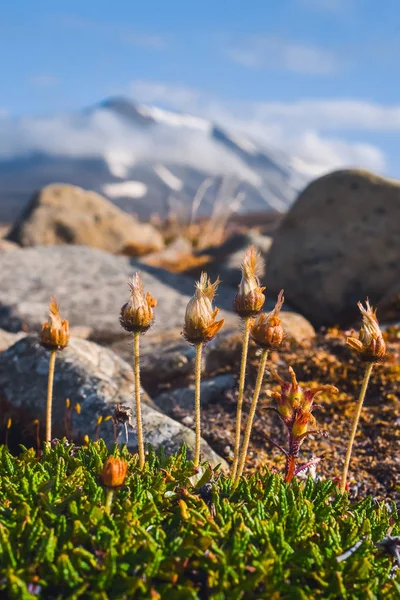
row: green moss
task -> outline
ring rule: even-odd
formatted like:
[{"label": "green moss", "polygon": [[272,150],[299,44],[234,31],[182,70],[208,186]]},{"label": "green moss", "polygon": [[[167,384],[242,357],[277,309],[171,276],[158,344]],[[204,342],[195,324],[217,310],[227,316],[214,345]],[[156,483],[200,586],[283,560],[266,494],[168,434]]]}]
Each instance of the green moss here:
[{"label": "green moss", "polygon": [[[103,442],[90,443],[87,448],[77,448],[64,441],[52,447],[47,445],[43,456],[38,460],[33,450],[24,450],[19,457],[12,456],[4,447],[0,448],[0,595],[7,598],[86,599],[198,599],[313,599],[398,598],[400,593],[399,577],[391,579],[392,558],[378,551],[375,545],[390,532],[395,535],[400,533],[400,520],[395,505],[375,504],[370,497],[351,505],[331,481],[294,481],[289,487],[280,477],[265,470],[243,480],[233,493],[230,479],[209,469],[195,488],[189,480],[195,471],[183,452],[170,458],[150,452],[143,474],[139,472],[136,459],[125,450],[113,450],[129,461],[129,475],[125,485],[115,493],[111,517],[104,510],[105,496],[98,475],[109,453]],[[345,560],[338,562],[337,557],[362,539],[362,544]],[[213,485],[204,487],[211,477],[218,479]]]}]

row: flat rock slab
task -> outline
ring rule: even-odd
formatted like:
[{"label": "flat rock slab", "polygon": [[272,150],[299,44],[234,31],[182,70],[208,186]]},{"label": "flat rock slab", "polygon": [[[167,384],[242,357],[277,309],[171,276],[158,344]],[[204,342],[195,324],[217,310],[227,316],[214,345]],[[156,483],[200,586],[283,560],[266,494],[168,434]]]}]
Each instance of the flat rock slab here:
[{"label": "flat rock slab", "polygon": [[[80,415],[72,409],[72,437],[79,443],[86,434],[92,439],[96,437],[96,427],[98,416],[110,416],[118,403],[128,405],[135,412],[133,393],[133,374],[130,366],[114,353],[91,342],[73,338],[65,350],[57,353],[54,383],[53,418],[53,437],[62,437],[65,433],[65,402],[68,397],[73,408],[78,402],[81,407]],[[49,352],[41,347],[37,338],[28,335],[0,354],[0,398],[1,414],[13,416],[13,436],[20,432],[21,439],[17,441],[24,442],[23,433],[33,429],[33,419],[39,419],[43,428],[45,419],[47,380],[49,363]],[[145,441],[157,448],[162,445],[167,453],[176,452],[184,442],[190,454],[194,446],[194,432],[169,417],[156,408],[149,397],[142,390],[142,415]],[[222,463],[226,468],[226,464],[203,439],[202,446],[202,458],[215,464]],[[114,433],[111,420],[101,424],[100,434],[110,446],[114,440]],[[129,445],[133,450],[137,445],[136,430],[129,433]]]},{"label": "flat rock slab", "polygon": [[[194,281],[181,275],[174,274],[159,268],[139,264],[125,256],[116,256],[91,247],[66,246],[24,248],[0,255],[0,328],[12,331],[26,330],[38,331],[46,318],[50,296],[55,295],[63,318],[68,318],[72,327],[89,327],[91,331],[90,338],[95,341],[110,342],[124,337],[124,332],[119,323],[120,307],[129,299],[128,280],[136,270],[140,270],[145,287],[159,301],[155,311],[155,323],[152,330],[157,331],[175,327],[182,327],[186,306],[194,290]],[[221,288],[217,303],[230,309],[232,301],[232,292]],[[225,317],[234,319],[234,315],[227,313]]]},{"label": "flat rock slab", "polygon": [[304,315],[317,327],[335,325],[347,326],[360,318],[356,301],[364,301],[368,297],[374,305],[380,302],[387,293],[400,280],[400,183],[372,175],[365,171],[343,170],[322,177],[310,184],[301,194],[284,219],[274,239],[268,258],[266,279],[270,290],[277,292],[284,287],[286,300],[297,311]]}]

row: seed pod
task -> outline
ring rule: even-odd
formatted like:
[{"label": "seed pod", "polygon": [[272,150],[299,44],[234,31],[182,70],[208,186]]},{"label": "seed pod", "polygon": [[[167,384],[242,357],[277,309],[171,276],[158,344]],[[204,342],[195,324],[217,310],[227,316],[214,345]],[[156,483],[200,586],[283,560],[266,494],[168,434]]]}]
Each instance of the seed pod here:
[{"label": "seed pod", "polygon": [[140,279],[140,273],[136,272],[134,276],[128,283],[130,290],[130,300],[122,307],[120,315],[120,322],[122,327],[129,332],[139,332],[143,333],[147,331],[153,323],[154,317],[153,309],[157,304],[156,299],[152,297],[149,291],[145,296],[144,289],[144,285]]},{"label": "seed pod", "polygon": [[218,308],[213,309],[212,302],[219,284],[219,278],[212,284],[206,273],[202,273],[200,279],[195,285],[195,293],[189,302],[186,309],[183,333],[186,340],[194,344],[209,342],[220,330],[224,323],[224,319],[217,321],[216,317],[219,311]]},{"label": "seed pod", "polygon": [[360,329],[359,338],[351,337],[346,338],[346,343],[352,348],[358,352],[363,360],[367,362],[378,362],[384,359],[386,352],[386,345],[382,335],[376,313],[370,305],[368,299],[366,301],[366,308],[364,308],[361,302],[358,302],[358,307],[362,315],[363,323]]},{"label": "seed pod", "polygon": [[252,324],[250,331],[250,335],[257,345],[263,348],[270,349],[276,348],[280,346],[284,338],[284,332],[279,315],[281,309],[284,302],[283,290],[281,290],[274,308],[270,313],[259,315]]},{"label": "seed pod", "polygon": [[67,320],[62,320],[59,311],[58,306],[54,297],[52,297],[49,307],[49,316],[48,321],[43,324],[40,337],[40,341],[42,346],[49,350],[62,350],[67,346],[69,339],[69,324]]},{"label": "seed pod", "polygon": [[247,251],[241,266],[242,276],[238,291],[235,297],[233,306],[234,310],[240,317],[244,318],[257,315],[261,311],[265,301],[265,296],[263,293],[266,287],[260,287],[260,282],[259,275],[263,266],[263,262],[259,253],[257,253],[253,245]]}]

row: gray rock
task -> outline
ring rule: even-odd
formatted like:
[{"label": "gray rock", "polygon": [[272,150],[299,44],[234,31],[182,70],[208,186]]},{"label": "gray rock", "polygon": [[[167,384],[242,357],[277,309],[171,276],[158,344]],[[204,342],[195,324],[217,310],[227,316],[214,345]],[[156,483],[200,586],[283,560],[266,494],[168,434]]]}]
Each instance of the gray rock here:
[{"label": "gray rock", "polygon": [[[146,288],[159,302],[155,310],[155,323],[151,330],[160,331],[175,327],[182,327],[186,305],[194,291],[193,280],[158,268],[136,263],[127,257],[115,256],[94,248],[63,245],[63,246],[26,248],[0,255],[0,328],[16,332],[26,326],[27,330],[38,331],[46,318],[50,295],[55,294],[62,316],[68,319],[73,327],[89,327],[92,332],[90,336],[92,340],[108,343],[118,339],[124,339],[124,333],[119,323],[120,308],[128,300],[129,294],[127,282],[135,270],[141,270],[142,278]],[[218,305],[231,307],[232,295],[230,290],[221,289],[217,299]],[[226,319],[233,318],[233,314],[225,314]]]},{"label": "gray rock", "polygon": [[161,249],[164,245],[162,236],[152,225],[138,222],[134,217],[123,211],[96,192],[88,191],[76,186],[64,184],[53,184],[45,187],[35,195],[8,236],[8,239],[23,246],[66,244],[86,245],[118,253],[128,246],[131,254],[140,255],[144,253]]},{"label": "gray rock", "polygon": [[20,339],[24,337],[27,335],[23,332],[13,333],[0,329],[0,352],[4,351],[14,344]]},{"label": "gray rock", "polygon": [[[142,380],[146,388],[152,390],[157,389],[160,384],[170,383],[177,379],[185,378],[193,373],[195,358],[195,350],[193,346],[183,339],[181,333],[183,328],[176,328],[163,331],[153,331],[151,328],[141,339],[141,370]],[[110,348],[130,364],[132,360],[132,344],[129,334],[125,339],[113,343]]]},{"label": "gray rock", "polygon": [[364,171],[352,170],[343,170],[325,176],[311,183],[301,194],[282,222],[269,253],[266,280],[271,291],[277,292],[284,287],[286,300],[296,310],[302,313],[316,326],[339,324],[346,327],[360,317],[356,301],[363,300],[368,296],[373,304],[379,303],[384,296],[400,279],[400,246],[399,242],[400,202],[400,184]]},{"label": "gray rock", "polygon": [[[99,416],[105,417],[112,414],[115,407],[118,403],[130,406],[135,413],[133,393],[133,376],[130,366],[111,351],[95,344],[81,339],[72,339],[65,351],[57,353],[54,383],[53,418],[53,437],[62,437],[65,433],[65,399],[70,398],[72,407],[78,402],[81,406],[80,415],[72,409],[72,438],[79,442],[86,434],[93,439],[96,435],[96,423]],[[49,352],[41,347],[36,337],[29,336],[22,339],[0,355],[0,394],[3,414],[12,411],[14,431],[22,430],[34,419],[39,419],[43,427],[45,415]],[[142,415],[145,441],[156,447],[162,445],[168,453],[178,450],[182,443],[186,444],[190,453],[194,445],[194,433],[155,408],[150,398],[142,391]],[[203,440],[202,447],[202,457],[214,464],[224,462]],[[102,422],[100,433],[108,444],[112,444],[114,438],[112,421]],[[129,434],[129,446],[133,449],[137,444],[136,431]]]},{"label": "gray rock", "polygon": [[[202,252],[212,258],[212,263],[206,267],[212,277],[219,276],[224,285],[232,287],[236,290],[241,280],[241,265],[246,251],[249,246],[254,245],[263,256],[265,258],[272,244],[272,238],[268,236],[264,236],[251,230],[246,233],[236,234],[231,237],[221,246],[206,249]],[[263,274],[261,274],[262,281],[264,279]]]},{"label": "gray rock", "polygon": [[380,322],[399,322],[400,318],[400,283],[398,280],[388,291],[383,298],[379,303],[378,308],[378,315]]},{"label": "gray rock", "polygon": [[[155,404],[161,408],[167,415],[173,415],[175,408],[187,409],[194,409],[194,384],[188,387],[175,389],[169,392],[165,392],[154,398]],[[232,389],[235,385],[235,378],[230,374],[221,374],[209,380],[203,380],[201,383],[201,405],[205,406],[212,402],[222,401],[226,391]]]}]

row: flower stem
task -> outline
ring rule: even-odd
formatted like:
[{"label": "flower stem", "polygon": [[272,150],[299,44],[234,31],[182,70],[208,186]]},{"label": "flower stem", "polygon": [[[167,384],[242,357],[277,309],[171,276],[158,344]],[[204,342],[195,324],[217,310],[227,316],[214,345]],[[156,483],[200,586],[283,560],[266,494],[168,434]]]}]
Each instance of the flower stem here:
[{"label": "flower stem", "polygon": [[141,471],[144,467],[145,459],[141,412],[141,402],[140,393],[141,389],[140,382],[140,362],[139,364],[140,356],[140,332],[134,332],[134,368],[135,390],[136,413],[138,446],[139,458],[139,467]]},{"label": "flower stem", "polygon": [[346,488],[347,479],[352,450],[360,417],[363,404],[374,363],[368,363],[366,368],[355,415],[354,418],[351,432],[346,454],[342,477],[341,482],[341,493],[345,492]]},{"label": "flower stem", "polygon": [[113,495],[114,493],[112,489],[108,488],[107,490],[106,488],[106,493],[105,510],[107,514],[110,514],[112,506],[113,499]]},{"label": "flower stem", "polygon": [[198,467],[200,460],[200,454],[201,432],[201,417],[200,394],[201,375],[202,359],[202,353],[203,343],[201,342],[196,344],[195,373],[195,442],[194,465]]},{"label": "flower stem", "polygon": [[128,431],[128,425],[125,421],[124,425],[125,433],[125,438],[127,448],[128,446],[128,441],[129,439],[128,434],[129,436]]},{"label": "flower stem", "polygon": [[241,367],[240,371],[239,388],[237,404],[236,427],[235,434],[234,457],[232,468],[232,480],[234,481],[236,477],[239,459],[241,428],[241,422],[244,390],[247,360],[249,342],[249,338],[251,321],[251,317],[246,317],[244,320],[244,326],[242,348]]},{"label": "flower stem", "polygon": [[51,350],[49,364],[48,383],[47,398],[46,421],[46,433],[45,439],[48,443],[51,441],[52,419],[52,408],[53,390],[54,372],[55,368],[56,352],[58,352],[54,349],[55,350]]},{"label": "flower stem", "polygon": [[243,472],[251,433],[252,426],[255,414],[262,383],[268,356],[268,349],[263,349],[262,352],[257,377],[256,384],[250,409],[246,426],[245,434],[236,477],[234,487],[238,485],[241,476]]}]

